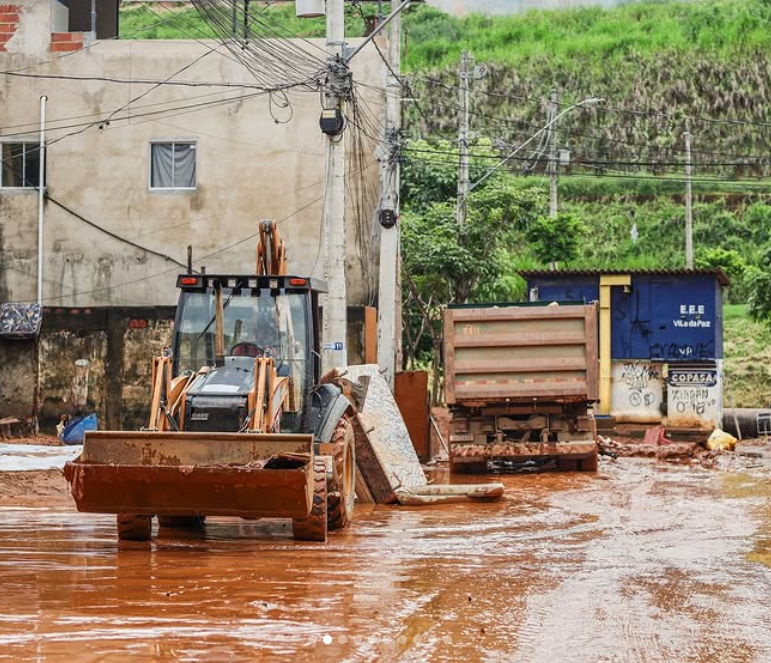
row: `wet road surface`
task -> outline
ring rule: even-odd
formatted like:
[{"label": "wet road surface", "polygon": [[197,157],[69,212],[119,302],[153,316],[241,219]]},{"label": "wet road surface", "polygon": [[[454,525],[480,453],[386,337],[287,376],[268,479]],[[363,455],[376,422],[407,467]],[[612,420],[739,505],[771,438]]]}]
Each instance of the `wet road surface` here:
[{"label": "wet road surface", "polygon": [[480,661],[648,663],[655,662],[771,661],[771,476],[762,472],[729,473],[627,459],[603,466],[600,478],[576,473],[496,477],[507,485],[506,500],[492,504],[413,508],[395,507],[360,508],[353,528],[331,536],[328,546],[291,541],[289,528],[277,522],[212,519],[203,535],[164,531],[153,544],[116,544],[113,517],[76,513],[70,508],[0,507],[0,661],[66,661],[74,663],[125,661]]},{"label": "wet road surface", "polygon": [[64,446],[36,445],[27,445],[0,443],[0,471],[26,471],[43,470],[63,467],[66,462],[78,456],[82,450],[82,445]]}]

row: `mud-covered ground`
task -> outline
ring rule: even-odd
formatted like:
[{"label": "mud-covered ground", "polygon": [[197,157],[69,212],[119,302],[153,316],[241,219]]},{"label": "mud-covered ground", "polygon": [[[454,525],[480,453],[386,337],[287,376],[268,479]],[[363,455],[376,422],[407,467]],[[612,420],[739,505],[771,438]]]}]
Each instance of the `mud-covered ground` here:
[{"label": "mud-covered ground", "polygon": [[112,517],[76,513],[57,485],[57,472],[25,473],[41,499],[12,499],[7,486],[18,480],[0,473],[0,656],[0,661],[65,661],[73,663],[127,661],[489,661],[625,663],[660,662],[771,661],[771,471],[749,459],[727,460],[722,470],[637,459],[603,462],[599,475],[549,473],[502,477],[508,489],[501,503],[406,509],[401,507],[360,508],[353,528],[331,536],[328,546],[294,542],[283,523],[212,519],[202,535],[163,531],[153,544],[117,544]]}]

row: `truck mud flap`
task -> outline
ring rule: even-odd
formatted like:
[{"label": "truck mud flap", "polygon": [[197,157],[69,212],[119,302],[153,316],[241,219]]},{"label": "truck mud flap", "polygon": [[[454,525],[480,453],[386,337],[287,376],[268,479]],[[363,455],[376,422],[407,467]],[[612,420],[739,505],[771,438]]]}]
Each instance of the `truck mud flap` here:
[{"label": "truck mud flap", "polygon": [[520,459],[544,456],[565,456],[577,459],[588,458],[596,454],[597,448],[595,441],[554,442],[543,443],[539,442],[510,442],[483,444],[465,443],[451,443],[451,457],[460,462],[476,462],[499,458],[504,459]]}]

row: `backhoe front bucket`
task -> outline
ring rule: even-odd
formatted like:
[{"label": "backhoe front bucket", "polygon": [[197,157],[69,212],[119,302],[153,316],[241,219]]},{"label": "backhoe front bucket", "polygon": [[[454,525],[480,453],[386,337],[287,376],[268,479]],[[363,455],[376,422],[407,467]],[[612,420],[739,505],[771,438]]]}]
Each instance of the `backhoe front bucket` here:
[{"label": "backhoe front bucket", "polygon": [[255,517],[304,518],[311,512],[314,486],[313,467],[313,435],[287,434],[153,432],[87,432],[81,456],[65,465],[65,475],[79,511],[122,514],[204,516],[209,515]]}]

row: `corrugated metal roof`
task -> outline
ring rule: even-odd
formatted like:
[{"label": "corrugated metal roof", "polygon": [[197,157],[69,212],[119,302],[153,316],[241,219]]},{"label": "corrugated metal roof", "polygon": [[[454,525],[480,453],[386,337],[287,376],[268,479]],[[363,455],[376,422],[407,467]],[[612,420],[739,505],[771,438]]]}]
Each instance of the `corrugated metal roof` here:
[{"label": "corrugated metal roof", "polygon": [[533,277],[563,277],[586,276],[617,275],[626,274],[634,275],[671,276],[704,275],[714,275],[722,285],[729,286],[731,282],[727,275],[720,268],[700,268],[696,269],[631,269],[627,270],[599,269],[531,270],[518,271],[517,273],[524,278]]}]

